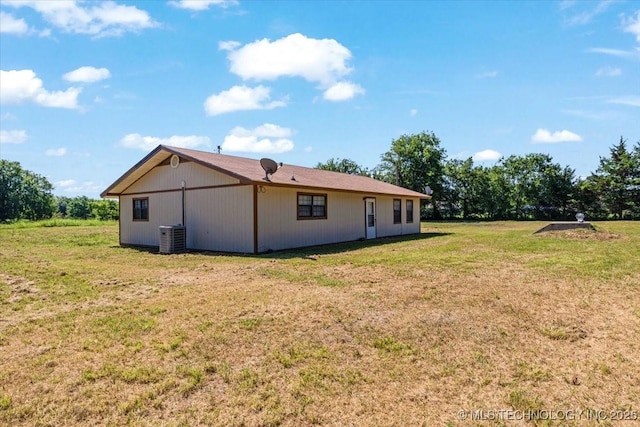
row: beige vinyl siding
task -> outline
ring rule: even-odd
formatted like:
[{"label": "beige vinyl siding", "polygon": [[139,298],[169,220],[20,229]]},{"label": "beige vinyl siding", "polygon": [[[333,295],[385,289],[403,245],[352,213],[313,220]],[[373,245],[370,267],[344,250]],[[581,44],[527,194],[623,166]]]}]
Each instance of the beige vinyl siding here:
[{"label": "beige vinyl siding", "polygon": [[185,199],[187,242],[187,247],[191,249],[246,253],[253,253],[253,186],[249,185],[227,187],[187,191]]},{"label": "beige vinyl siding", "polygon": [[297,219],[297,195],[299,191],[308,194],[317,193],[307,189],[301,190],[292,188],[272,187],[264,186],[265,192],[258,192],[258,251],[276,250],[355,240],[365,236],[363,195],[349,193],[320,191],[316,194],[326,194],[327,212],[327,219]]},{"label": "beige vinyl siding", "polygon": [[167,192],[165,193],[157,193],[145,195],[149,201],[149,217],[148,221],[133,221],[133,207],[132,200],[137,196],[121,196],[120,199],[121,210],[120,229],[121,234],[120,239],[122,244],[131,245],[159,246],[159,226],[177,224],[182,223],[181,192]]},{"label": "beige vinyl siding", "polygon": [[406,223],[406,218],[404,218],[405,223],[405,227],[403,229],[403,234],[411,234],[420,233],[421,229],[420,228],[420,199],[409,199],[403,198],[403,207],[405,209],[402,213],[406,213],[406,205],[406,200],[413,200],[413,223]]},{"label": "beige vinyl siding", "polygon": [[[377,236],[382,237],[420,233],[420,222],[415,218],[419,218],[419,209],[420,203],[419,199],[410,199],[414,201],[414,219],[413,223],[406,223],[406,217],[405,204],[406,198],[402,198],[390,196],[376,196],[377,228]],[[401,199],[401,217],[402,219],[400,223],[394,224],[393,199]]]},{"label": "beige vinyl siding", "polygon": [[[183,223],[181,181],[186,183],[184,212],[188,249],[249,253],[254,251],[254,214],[252,185],[239,185],[239,180],[202,166],[194,162],[183,162],[176,170],[167,165],[156,167],[126,190],[126,194],[121,196],[121,244],[159,246],[159,226]],[[401,224],[393,224],[393,199],[398,197],[334,191],[320,191],[264,185],[264,192],[257,193],[258,252],[357,240],[365,237],[364,197],[376,197],[377,237],[416,233],[420,231],[419,216],[420,200],[414,199],[414,223],[407,224],[404,209]],[[298,219],[298,193],[326,195],[327,219]],[[149,199],[149,221],[133,221],[132,199],[143,197]],[[406,198],[402,198],[402,206],[405,206]]]},{"label": "beige vinyl siding", "polygon": [[[185,191],[185,222],[187,238],[187,248],[205,250],[248,253],[253,251],[253,209],[252,186],[248,185]],[[149,221],[133,221],[132,201],[135,196],[121,196],[121,243],[129,245],[159,246],[159,226],[178,224],[182,223],[182,191],[153,193],[144,196],[149,198]]]},{"label": "beige vinyl siding", "polygon": [[[172,168],[168,165],[157,166],[125,191],[131,195],[121,195],[121,243],[131,245],[159,246],[159,226],[181,224],[183,220],[182,215],[182,181],[185,182],[185,221],[188,249],[196,249],[235,252],[253,252],[253,209],[252,186],[236,186],[239,180],[202,166],[194,162],[182,162],[177,169]],[[133,221],[132,199],[141,197],[149,198],[149,221]],[[213,187],[213,188],[196,189],[193,187]],[[227,187],[216,188],[216,186],[231,185]]]},{"label": "beige vinyl siding", "polygon": [[154,192],[175,189],[180,189],[183,180],[187,188],[236,184],[239,183],[239,180],[200,165],[194,162],[181,162],[178,168],[173,168],[169,165],[165,165],[157,166],[130,187],[125,190],[126,194],[146,192]]}]

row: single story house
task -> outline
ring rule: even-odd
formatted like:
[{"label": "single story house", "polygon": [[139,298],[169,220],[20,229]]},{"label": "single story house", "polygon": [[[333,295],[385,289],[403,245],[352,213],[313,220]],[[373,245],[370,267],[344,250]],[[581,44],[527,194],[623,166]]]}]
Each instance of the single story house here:
[{"label": "single story house", "polygon": [[188,149],[160,145],[118,179],[100,195],[104,198],[118,198],[120,210],[119,232],[121,245],[159,247],[159,226],[183,224],[186,230],[186,249],[244,253],[254,253],[388,236],[420,233],[420,200],[430,196],[366,177],[284,164],[271,174],[266,174],[259,160]]}]

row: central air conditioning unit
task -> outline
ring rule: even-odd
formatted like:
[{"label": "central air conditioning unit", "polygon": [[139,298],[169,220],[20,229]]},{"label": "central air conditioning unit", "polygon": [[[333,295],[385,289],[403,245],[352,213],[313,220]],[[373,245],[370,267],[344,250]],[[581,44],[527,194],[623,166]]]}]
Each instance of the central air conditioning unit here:
[{"label": "central air conditioning unit", "polygon": [[186,251],[186,228],[181,225],[168,225],[164,226],[160,226],[159,229],[160,234],[159,251],[162,254],[180,253]]}]

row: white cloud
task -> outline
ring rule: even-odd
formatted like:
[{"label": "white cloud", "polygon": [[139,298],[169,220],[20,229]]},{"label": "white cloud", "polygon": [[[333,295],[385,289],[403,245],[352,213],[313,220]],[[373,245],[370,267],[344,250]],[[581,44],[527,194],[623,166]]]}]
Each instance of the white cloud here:
[{"label": "white cloud", "polygon": [[105,187],[102,185],[98,185],[91,181],[87,181],[80,183],[72,179],[56,181],[55,184],[56,188],[61,188],[63,192],[79,194],[80,193],[93,193],[101,191]]},{"label": "white cloud", "polygon": [[62,148],[52,149],[47,149],[45,155],[51,157],[61,157],[67,154],[67,149],[63,147]]},{"label": "white cloud", "polygon": [[476,153],[472,156],[473,161],[481,162],[482,161],[492,161],[499,160],[502,156],[503,155],[499,152],[491,149],[485,149],[487,150],[480,151]]},{"label": "white cloud", "polygon": [[30,101],[45,107],[64,108],[73,109],[78,108],[77,98],[81,91],[81,88],[70,87],[65,91],[60,91],[50,92],[43,88],[43,84],[41,79],[37,78],[35,73],[31,70],[12,70],[8,71],[0,70],[0,103],[5,104],[19,104]]},{"label": "white cloud", "polygon": [[168,3],[178,8],[187,9],[191,10],[198,11],[206,10],[212,5],[224,8],[234,5],[238,3],[236,0],[175,0]]},{"label": "white cloud", "polygon": [[358,94],[364,94],[365,90],[360,86],[346,81],[336,83],[324,92],[323,97],[325,100],[334,101],[342,101],[347,100],[352,98]]},{"label": "white cloud", "polygon": [[569,8],[574,6],[576,4],[576,0],[561,0],[559,3],[559,9],[561,10],[565,10]]},{"label": "white cloud", "polygon": [[623,96],[607,100],[607,103],[618,104],[640,107],[640,96],[629,95],[627,96]]},{"label": "white cloud", "polygon": [[231,63],[230,71],[244,79],[267,80],[274,80],[281,77],[301,77],[311,82],[321,83],[325,87],[329,87],[353,71],[347,64],[351,57],[351,51],[333,39],[315,39],[296,33],[274,41],[265,38],[239,47],[228,42],[223,46],[229,50],[228,57]]},{"label": "white cloud", "polygon": [[237,41],[220,41],[218,45],[219,50],[227,51],[231,51],[236,49],[241,46],[241,43]]},{"label": "white cloud", "polygon": [[118,4],[114,1],[94,2],[85,2],[73,0],[60,1],[20,0],[18,1],[4,1],[3,5],[17,7],[29,7],[41,14],[44,20],[55,27],[65,32],[90,35],[98,37],[107,36],[118,36],[128,32],[138,32],[143,29],[155,27],[159,25],[151,18],[147,12],[136,7]]},{"label": "white cloud", "polygon": [[[588,52],[605,54],[608,55],[626,59],[640,60],[640,46],[636,46],[636,48],[627,50],[607,48],[592,48],[587,50]],[[637,42],[640,44],[640,10],[635,12],[635,16],[627,17],[622,16],[622,31],[629,33],[635,36]]]},{"label": "white cloud", "polygon": [[60,187],[67,188],[72,186],[76,184],[76,181],[72,179],[68,179],[70,180],[64,180],[56,182],[55,185]]},{"label": "white cloud", "polygon": [[573,142],[577,142],[582,141],[582,137],[574,133],[567,130],[556,131],[552,133],[546,129],[539,128],[533,136],[532,134],[531,141],[534,143],[550,143]]},{"label": "white cloud", "polygon": [[26,142],[28,138],[27,134],[25,130],[0,130],[0,143],[5,144],[20,144]]},{"label": "white cloud", "polygon": [[165,145],[186,148],[191,148],[206,147],[212,145],[208,136],[198,136],[194,135],[188,136],[172,136],[168,138],[162,138],[150,136],[143,136],[137,133],[133,133],[127,135],[120,140],[119,145],[126,148],[137,149],[147,151],[149,151],[155,148],[159,145]]},{"label": "white cloud", "polygon": [[311,152],[312,152],[313,148],[310,146],[308,146],[304,148],[304,151],[308,153]]},{"label": "white cloud", "polygon": [[258,136],[271,137],[280,138],[284,138],[292,136],[293,132],[291,129],[268,123],[262,125],[255,128],[252,133]]},{"label": "white cloud", "polygon": [[417,115],[418,111],[417,109],[411,109],[409,113],[411,117],[415,117]]},{"label": "white cloud", "polygon": [[[613,2],[613,0],[602,0],[598,2],[579,2],[580,5],[585,5],[591,9],[576,14],[566,19],[565,18],[565,23],[570,26],[585,25],[589,23],[597,16],[605,12]],[[571,8],[569,7],[562,7],[561,5],[561,10],[566,10]]]},{"label": "white cloud", "polygon": [[626,59],[636,59],[636,60],[640,59],[640,50],[626,50],[606,48],[591,48],[586,51],[592,53],[599,53]]},{"label": "white cloud", "polygon": [[0,11],[0,33],[15,34],[25,34],[29,32],[29,28],[24,19],[17,19],[11,14]]},{"label": "white cloud", "polygon": [[595,76],[600,77],[614,77],[619,76],[622,74],[622,70],[619,68],[617,68],[609,66],[606,66],[601,68],[596,71]]},{"label": "white cloud", "polygon": [[284,99],[279,101],[270,101],[270,88],[266,87],[260,85],[254,88],[248,87],[244,86],[233,86],[231,89],[212,95],[206,99],[204,105],[206,113],[211,116],[236,111],[270,109],[286,106],[288,100]]},{"label": "white cloud", "polygon": [[267,123],[250,130],[242,127],[236,127],[231,130],[230,134],[225,137],[222,146],[222,150],[231,151],[259,153],[281,153],[291,151],[294,147],[294,143],[289,138],[294,132],[290,129]]},{"label": "white cloud", "polygon": [[476,75],[475,77],[478,79],[493,78],[497,77],[499,75],[499,71],[495,70],[492,71],[484,72]]},{"label": "white cloud", "polygon": [[623,31],[635,35],[637,42],[640,43],[640,10],[638,10],[635,16],[635,20],[633,17],[623,20],[623,24],[624,26]]},{"label": "white cloud", "polygon": [[63,75],[63,79],[70,82],[76,82],[91,83],[110,78],[111,74],[107,68],[97,68],[89,66],[84,66],[77,69],[67,73]]},{"label": "white cloud", "polygon": [[219,49],[228,52],[227,56],[230,62],[230,71],[245,80],[267,81],[285,77],[300,77],[312,83],[317,83],[320,89],[324,90],[323,98],[332,101],[341,101],[353,98],[356,94],[364,94],[365,90],[360,85],[344,81],[344,77],[354,71],[348,64],[352,56],[351,51],[334,39],[314,39],[299,33],[295,33],[274,41],[264,39],[243,45],[236,41],[224,41],[219,43]]},{"label": "white cloud", "polygon": [[268,39],[263,39],[247,44],[242,47],[231,50],[228,56],[231,63],[231,72],[238,75],[244,79],[267,80],[274,80],[280,77],[302,77],[311,82],[319,82],[329,86],[352,71],[346,63],[351,57],[351,52],[335,40],[331,39],[315,39],[296,33],[272,42]]}]

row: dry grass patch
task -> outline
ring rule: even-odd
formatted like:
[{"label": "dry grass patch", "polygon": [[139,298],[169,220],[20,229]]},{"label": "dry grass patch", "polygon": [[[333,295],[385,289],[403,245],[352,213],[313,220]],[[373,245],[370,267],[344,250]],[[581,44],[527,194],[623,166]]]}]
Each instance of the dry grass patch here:
[{"label": "dry grass patch", "polygon": [[[640,252],[640,224],[621,222],[606,225],[619,239],[546,239],[530,236],[537,223],[425,224],[423,236],[362,242],[256,256],[236,256],[190,253],[170,257],[118,246],[116,226],[24,229],[0,227],[0,258],[0,425],[287,425],[512,425],[507,423],[461,421],[457,416],[459,409],[579,410],[624,408],[637,411],[640,398],[640,267],[634,254]],[[531,420],[530,425],[567,425],[557,421]]]},{"label": "dry grass patch", "polygon": [[573,230],[549,231],[537,234],[536,235],[537,237],[562,239],[585,240],[597,240],[601,241],[616,240],[623,237],[619,234],[613,233],[601,230],[585,229],[575,229]]}]

